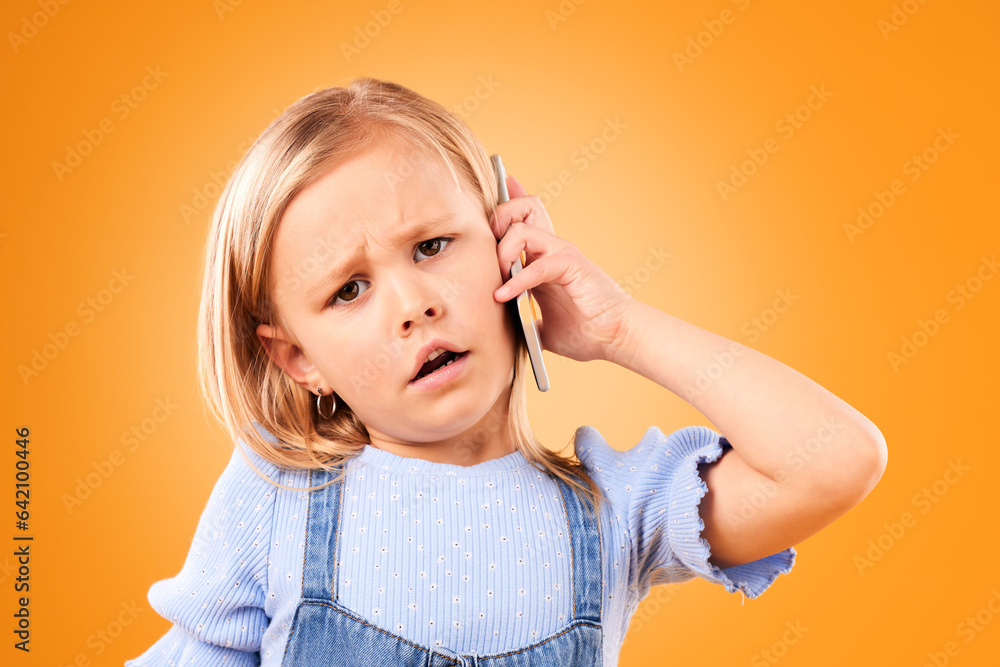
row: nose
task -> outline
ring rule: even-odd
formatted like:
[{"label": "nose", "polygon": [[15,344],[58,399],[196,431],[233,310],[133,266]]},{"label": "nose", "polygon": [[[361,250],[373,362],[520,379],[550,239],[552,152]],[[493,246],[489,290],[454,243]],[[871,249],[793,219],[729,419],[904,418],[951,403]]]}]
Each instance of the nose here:
[{"label": "nose", "polygon": [[444,281],[425,272],[413,271],[404,271],[394,281],[393,288],[396,294],[395,305],[397,309],[395,317],[401,334],[408,334],[414,327],[431,320],[439,318],[443,313],[444,291],[440,284]]}]

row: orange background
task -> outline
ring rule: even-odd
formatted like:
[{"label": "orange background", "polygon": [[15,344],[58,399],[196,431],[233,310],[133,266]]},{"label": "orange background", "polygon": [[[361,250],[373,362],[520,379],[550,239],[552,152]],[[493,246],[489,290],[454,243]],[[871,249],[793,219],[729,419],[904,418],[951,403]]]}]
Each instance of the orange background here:
[{"label": "orange background", "polygon": [[[195,331],[203,241],[221,178],[276,113],[306,93],[365,74],[396,81],[463,113],[469,125],[533,194],[544,194],[556,230],[619,281],[633,280],[635,298],[772,356],[820,383],[874,421],[890,445],[889,469],[870,497],[836,523],[798,546],[798,564],[759,599],[746,602],[705,581],[653,589],[633,620],[619,664],[923,665],[933,656],[956,665],[991,665],[1000,651],[997,570],[997,340],[1000,281],[983,263],[997,254],[999,7],[992,0],[810,3],[716,0],[684,3],[504,2],[485,7],[464,2],[106,2],[7,1],[2,12],[5,149],[0,256],[4,287],[2,521],[0,662],[21,665],[118,664],[142,652],[170,627],[146,602],[148,586],[179,571],[208,495],[229,456],[232,445],[202,409],[195,383]],[[553,390],[530,395],[532,420],[540,440],[559,450],[580,424],[591,424],[619,449],[632,447],[651,424],[668,431],[708,421],[680,397],[611,363],[580,364],[546,353]],[[13,650],[15,427],[31,428],[31,653]],[[342,48],[362,34],[374,11],[389,20],[349,59]],[[853,238],[845,230],[865,207],[878,214],[878,197],[891,204]],[[101,482],[71,508],[64,502],[95,470]],[[87,154],[67,173],[53,169],[78,143]],[[718,187],[736,168],[750,174],[724,199]],[[904,338],[916,344],[913,357],[893,367],[889,353],[903,354]],[[915,173],[911,159],[926,152],[934,163]],[[969,468],[960,479],[945,475],[951,460]],[[36,376],[19,371],[47,349]],[[801,121],[791,135],[781,119],[798,111]],[[808,629],[792,644],[786,623]],[[779,301],[779,290],[796,297],[787,308]],[[671,254],[657,266],[650,248]],[[122,441],[134,427],[144,440]]]}]

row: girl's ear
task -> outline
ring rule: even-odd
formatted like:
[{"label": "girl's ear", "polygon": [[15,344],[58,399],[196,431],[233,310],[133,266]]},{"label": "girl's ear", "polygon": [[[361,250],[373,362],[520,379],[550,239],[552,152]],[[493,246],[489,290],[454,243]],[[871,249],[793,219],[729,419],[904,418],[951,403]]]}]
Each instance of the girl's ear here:
[{"label": "girl's ear", "polygon": [[256,332],[257,336],[270,359],[290,377],[297,383],[308,390],[324,383],[315,366],[307,357],[301,348],[289,340],[280,327],[262,323],[258,325]]}]

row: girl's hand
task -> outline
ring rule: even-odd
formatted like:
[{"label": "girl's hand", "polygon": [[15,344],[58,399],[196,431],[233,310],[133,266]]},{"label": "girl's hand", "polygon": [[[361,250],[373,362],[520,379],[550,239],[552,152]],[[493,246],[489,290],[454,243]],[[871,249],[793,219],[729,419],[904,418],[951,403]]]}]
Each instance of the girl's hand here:
[{"label": "girl's hand", "polygon": [[[507,183],[510,200],[498,206],[490,223],[498,240],[497,255],[504,283],[493,295],[498,302],[508,301],[529,288],[540,309],[539,332],[544,349],[578,361],[601,359],[612,361],[625,342],[624,318],[633,300],[615,281],[590,260],[573,244],[555,235],[552,223],[539,198],[527,195],[525,188],[512,176],[507,176]],[[523,249],[526,257],[525,267],[510,279],[510,267]]]}]

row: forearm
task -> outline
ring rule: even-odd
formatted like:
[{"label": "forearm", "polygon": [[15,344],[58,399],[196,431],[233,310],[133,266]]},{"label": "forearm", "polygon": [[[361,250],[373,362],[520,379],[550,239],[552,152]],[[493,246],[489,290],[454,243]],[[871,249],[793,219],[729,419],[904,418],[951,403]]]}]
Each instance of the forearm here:
[{"label": "forearm", "polygon": [[[784,364],[750,348],[700,328],[635,300],[623,320],[622,337],[608,359],[653,381],[688,401],[715,425],[751,467],[780,483],[790,479],[835,479],[847,475],[858,475],[884,458],[884,440],[876,427],[859,412],[812,380]],[[857,470],[845,470],[844,465],[856,462],[862,467]],[[807,444],[821,442],[821,447]]]}]

